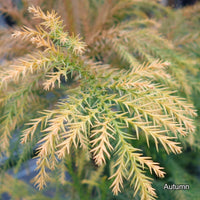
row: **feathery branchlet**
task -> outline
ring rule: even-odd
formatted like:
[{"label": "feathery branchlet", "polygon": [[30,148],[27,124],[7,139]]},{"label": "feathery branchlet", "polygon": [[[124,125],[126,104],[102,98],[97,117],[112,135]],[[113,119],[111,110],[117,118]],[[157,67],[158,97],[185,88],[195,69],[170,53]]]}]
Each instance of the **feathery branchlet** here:
[{"label": "feathery branchlet", "polygon": [[[191,134],[195,131],[192,118],[196,115],[193,107],[180,98],[175,96],[164,86],[176,81],[166,71],[170,64],[159,60],[153,61],[149,64],[141,64],[119,41],[107,40],[108,45],[114,44],[113,48],[128,65],[128,70],[120,70],[110,65],[96,63],[81,55],[87,50],[86,46],[79,37],[64,32],[63,23],[54,11],[45,13],[38,7],[30,7],[29,11],[34,17],[42,20],[35,30],[25,27],[20,31],[15,32],[12,36],[31,41],[39,49],[37,53],[18,60],[18,64],[12,66],[0,76],[1,86],[2,91],[14,81],[19,84],[25,79],[34,80],[30,77],[38,76],[37,87],[45,91],[52,90],[62,85],[61,76],[67,81],[69,74],[77,82],[76,89],[52,109],[40,113],[40,117],[32,120],[26,125],[30,126],[23,132],[21,142],[26,143],[34,138],[34,134],[39,130],[42,138],[38,142],[37,168],[38,174],[34,179],[37,186],[42,190],[49,178],[47,169],[54,170],[66,157],[70,153],[79,149],[86,151],[91,157],[96,165],[100,167],[107,164],[110,159],[116,163],[112,167],[112,173],[109,179],[113,181],[110,187],[115,195],[122,191],[124,181],[127,180],[134,189],[134,195],[139,194],[143,200],[152,200],[156,198],[156,194],[152,184],[152,179],[145,175],[146,168],[159,177],[163,178],[165,173],[160,165],[149,157],[143,156],[142,150],[137,147],[136,142],[144,137],[148,147],[159,149],[163,148],[168,153],[181,153],[181,147],[178,141],[179,136]],[[17,116],[11,117],[4,114],[4,122],[0,129],[5,131],[1,135],[1,143],[5,140],[7,145],[11,136],[8,127],[11,123],[16,124]],[[131,41],[128,31],[125,43]],[[104,34],[101,38],[93,38],[93,41],[107,38]],[[26,92],[27,96],[34,86],[29,83],[30,89]],[[123,33],[117,32],[116,37]],[[128,5],[133,1],[126,1]],[[142,56],[146,57],[144,52]],[[149,60],[153,59],[147,56]]]}]

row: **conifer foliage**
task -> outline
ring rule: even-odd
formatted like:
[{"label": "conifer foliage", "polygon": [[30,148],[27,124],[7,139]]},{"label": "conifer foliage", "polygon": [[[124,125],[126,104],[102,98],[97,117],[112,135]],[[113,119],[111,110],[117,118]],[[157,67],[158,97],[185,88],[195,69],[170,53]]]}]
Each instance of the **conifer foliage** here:
[{"label": "conifer foliage", "polygon": [[[53,91],[59,88],[66,90],[65,96],[60,99],[56,104],[39,112],[38,117],[31,119],[27,124],[21,136],[21,144],[30,142],[39,130],[40,138],[37,145],[37,167],[38,173],[34,180],[38,188],[42,189],[49,179],[49,169],[53,171],[73,152],[81,150],[87,152],[92,162],[99,167],[104,166],[113,161],[110,178],[108,178],[111,182],[110,187],[114,195],[118,195],[123,189],[124,182],[127,181],[134,190],[134,195],[139,194],[142,200],[148,200],[156,199],[156,193],[152,185],[152,178],[145,173],[146,169],[162,179],[165,175],[164,167],[153,161],[151,157],[143,155],[143,148],[136,143],[141,139],[148,148],[163,149],[168,153],[180,154],[183,150],[178,138],[194,133],[195,129],[192,118],[196,116],[193,106],[189,104],[182,98],[175,96],[175,92],[170,89],[172,84],[178,84],[174,77],[166,72],[170,67],[170,63],[146,57],[153,62],[141,64],[130,54],[124,48],[121,41],[123,33],[119,31],[122,27],[126,29],[125,24],[114,27],[106,33],[86,40],[86,44],[79,36],[64,31],[63,22],[54,10],[45,14],[39,7],[32,6],[28,8],[34,19],[39,19],[39,25],[34,29],[24,26],[21,31],[15,31],[12,37],[30,42],[37,47],[33,54],[24,56],[0,73],[1,103],[2,115],[0,127],[1,131],[0,146],[2,152],[7,152],[12,131],[16,129],[18,124],[24,121],[24,113],[31,109],[36,110],[34,102],[40,101],[37,91]],[[123,60],[122,64],[129,66],[122,69],[112,63],[106,63],[106,59],[99,63],[94,60],[95,54],[91,55],[92,50],[99,40],[100,47],[111,43],[116,52]],[[108,33],[114,36],[120,40],[109,40]],[[69,79],[73,81],[73,89],[68,89]],[[154,23],[148,20],[144,23]]]}]

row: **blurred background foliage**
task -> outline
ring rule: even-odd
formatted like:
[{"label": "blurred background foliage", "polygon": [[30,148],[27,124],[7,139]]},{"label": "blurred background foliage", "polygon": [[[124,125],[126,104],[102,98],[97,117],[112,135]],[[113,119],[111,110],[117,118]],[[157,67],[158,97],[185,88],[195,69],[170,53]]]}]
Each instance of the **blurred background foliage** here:
[{"label": "blurred background foliage", "polygon": [[[199,138],[200,134],[199,126],[200,106],[200,75],[199,71],[200,67],[200,3],[196,2],[196,4],[179,9],[175,9],[171,7],[165,7],[158,1],[102,0],[37,0],[23,1],[0,0],[0,11],[4,22],[0,30],[0,62],[1,64],[0,73],[12,63],[15,59],[23,56],[34,50],[34,47],[28,42],[11,39],[11,33],[15,30],[24,25],[34,28],[39,21],[30,19],[27,9],[30,5],[40,6],[45,11],[55,9],[64,21],[65,29],[71,34],[79,34],[87,44],[88,48],[87,56],[99,62],[111,64],[118,67],[147,62],[152,62],[158,59],[170,62],[168,72],[177,80],[178,84],[172,82],[166,83],[170,89],[177,90],[176,94],[186,98],[195,105],[198,113],[196,120],[197,131],[195,135],[190,135],[186,140],[183,140],[184,152],[180,155],[167,155],[161,150],[158,156],[156,150],[152,149],[150,154],[149,149],[142,148],[146,155],[160,162],[165,168],[167,175],[163,180],[154,178],[154,185],[158,195],[158,199],[196,200],[200,199],[200,158],[199,154],[200,146]],[[109,188],[110,183],[107,179],[110,173],[107,168],[101,167],[97,169],[88,159],[88,155],[83,152],[75,153],[70,157],[66,158],[66,163],[60,163],[59,169],[52,178],[47,191],[39,192],[34,189],[28,184],[20,180],[14,179],[14,176],[8,175],[9,170],[14,167],[16,174],[20,171],[22,165],[35,155],[35,146],[38,139],[36,138],[29,144],[22,146],[19,143],[19,138],[14,137],[9,148],[9,155],[0,163],[2,172],[0,193],[4,199],[86,199],[114,199],[119,200],[128,199],[132,199],[132,189],[125,187],[124,192],[114,197]],[[51,108],[56,100],[65,96],[64,90],[61,88],[51,92],[45,92],[33,91],[41,98],[35,103],[39,111],[47,106]],[[179,190],[175,191],[163,190],[164,183],[186,184],[190,184],[190,190]],[[37,116],[36,112],[30,110],[24,113],[26,121]],[[22,121],[20,126],[12,134],[17,135],[23,127],[24,121]],[[128,37],[123,35],[125,31],[130,31],[131,35]],[[142,141],[138,141],[138,145],[143,145]],[[74,88],[72,83],[68,88]],[[137,195],[134,199],[141,199]],[[172,6],[172,1],[167,3]],[[112,7],[117,2],[117,6]],[[40,137],[39,132],[36,137]],[[63,184],[58,181],[59,178]]]}]

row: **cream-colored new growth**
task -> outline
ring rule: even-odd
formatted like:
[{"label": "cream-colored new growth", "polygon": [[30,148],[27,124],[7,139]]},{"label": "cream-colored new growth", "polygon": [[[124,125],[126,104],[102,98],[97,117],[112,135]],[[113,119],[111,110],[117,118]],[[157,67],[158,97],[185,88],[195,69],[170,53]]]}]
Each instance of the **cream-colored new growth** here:
[{"label": "cream-colored new growth", "polygon": [[[34,179],[37,186],[42,189],[49,177],[47,172],[47,168],[52,170],[56,168],[59,161],[58,158],[63,161],[66,155],[71,153],[72,149],[82,148],[88,151],[97,166],[101,166],[112,160],[116,163],[112,166],[113,172],[110,178],[112,180],[111,189],[116,196],[122,190],[124,180],[129,181],[130,185],[134,187],[135,194],[139,192],[142,200],[151,200],[156,198],[156,194],[152,186],[151,179],[145,175],[145,166],[153,173],[162,178],[165,174],[159,164],[151,160],[151,158],[143,156],[140,149],[134,147],[135,141],[145,138],[148,146],[152,145],[151,141],[155,142],[155,148],[158,150],[163,147],[167,153],[181,153],[180,143],[175,141],[179,135],[183,135],[192,134],[195,129],[192,119],[196,114],[192,106],[188,104],[180,98],[173,96],[173,92],[169,92],[163,85],[159,84],[161,79],[167,83],[171,83],[175,82],[165,70],[170,64],[166,62],[154,61],[150,64],[140,65],[124,46],[114,41],[113,47],[128,64],[129,70],[119,70],[108,65],[98,64],[81,55],[85,52],[89,54],[92,51],[85,51],[86,45],[82,42],[78,36],[71,36],[67,33],[63,31],[63,23],[54,11],[45,13],[38,7],[30,7],[29,12],[33,13],[34,18],[38,18],[43,20],[38,27],[36,31],[26,27],[20,31],[14,33],[13,37],[20,37],[24,40],[29,40],[38,48],[43,48],[36,55],[30,56],[24,59],[19,60],[19,64],[11,66],[5,73],[0,75],[1,87],[4,88],[14,81],[17,83],[25,78],[40,74],[38,80],[40,88],[46,90],[53,90],[56,86],[57,82],[59,87],[62,83],[60,77],[64,76],[66,81],[68,73],[78,84],[76,90],[65,100],[57,105],[54,109],[43,112],[41,117],[32,120],[26,125],[30,126],[23,133],[21,142],[24,143],[33,138],[35,133],[40,127],[42,138],[39,142],[37,166],[38,174]],[[9,124],[5,124],[4,132],[1,136],[7,145],[10,132],[7,131]],[[113,12],[124,5],[120,4],[112,9]],[[88,43],[91,46],[90,42],[97,40],[96,38],[91,38]],[[103,25],[101,21],[97,24],[99,29]],[[126,1],[126,6],[133,3],[132,1]]]}]

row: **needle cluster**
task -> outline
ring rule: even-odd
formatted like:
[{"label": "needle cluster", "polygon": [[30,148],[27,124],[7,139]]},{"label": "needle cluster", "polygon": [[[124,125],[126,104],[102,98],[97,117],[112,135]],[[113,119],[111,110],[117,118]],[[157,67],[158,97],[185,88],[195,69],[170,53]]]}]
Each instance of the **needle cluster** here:
[{"label": "needle cluster", "polygon": [[[65,87],[70,76],[75,84],[74,90],[69,90],[66,97],[61,99],[52,109],[46,109],[40,113],[38,118],[30,120],[21,138],[21,143],[27,143],[35,137],[35,133],[40,130],[41,138],[38,142],[37,166],[38,174],[33,180],[40,190],[45,186],[49,178],[48,170],[54,170],[62,160],[74,150],[86,150],[97,167],[106,165],[111,160],[115,162],[112,166],[112,173],[109,178],[112,182],[110,187],[116,196],[122,191],[125,179],[134,188],[135,194],[139,193],[142,200],[152,200],[156,198],[156,194],[152,184],[152,179],[145,174],[146,169],[162,179],[165,175],[164,168],[157,163],[153,161],[151,157],[142,155],[143,149],[137,146],[137,141],[142,140],[147,147],[154,148],[158,151],[163,148],[168,153],[177,154],[183,152],[178,138],[195,132],[192,117],[197,116],[192,106],[183,99],[174,95],[174,93],[161,83],[177,82],[166,72],[170,64],[159,60],[155,60],[146,64],[140,64],[116,41],[108,41],[113,43],[113,47],[121,57],[128,63],[128,70],[122,70],[107,63],[96,63],[91,60],[90,50],[95,43],[88,42],[89,47],[77,36],[71,35],[64,31],[63,23],[54,11],[45,13],[38,7],[30,7],[29,12],[33,13],[33,17],[41,20],[36,29],[25,27],[14,33],[13,37],[29,41],[38,48],[35,53],[18,60],[0,75],[0,84],[2,96],[0,106],[4,109],[1,121],[1,137],[0,141],[2,152],[8,148],[11,133],[16,127],[17,121],[21,119],[24,111],[24,105],[29,104],[35,100],[32,94],[34,90],[51,91],[58,87]],[[20,90],[14,91],[9,90],[9,95],[5,93],[14,82]],[[113,28],[113,32],[118,38],[122,33],[117,33]],[[154,23],[149,20],[144,23]],[[12,110],[7,110],[9,105]]]}]

